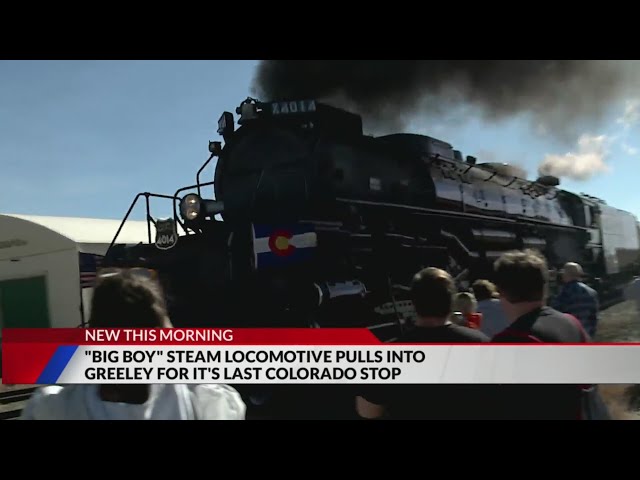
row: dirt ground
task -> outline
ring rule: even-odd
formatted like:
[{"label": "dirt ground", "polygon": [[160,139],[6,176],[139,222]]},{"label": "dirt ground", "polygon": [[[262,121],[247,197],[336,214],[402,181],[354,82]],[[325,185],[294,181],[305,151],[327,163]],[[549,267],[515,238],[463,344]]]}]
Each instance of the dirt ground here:
[{"label": "dirt ground", "polygon": [[[601,342],[640,342],[640,317],[633,302],[624,302],[603,311],[601,315],[601,320],[595,340]],[[622,420],[640,420],[640,385],[601,385],[600,390],[614,418]]]}]

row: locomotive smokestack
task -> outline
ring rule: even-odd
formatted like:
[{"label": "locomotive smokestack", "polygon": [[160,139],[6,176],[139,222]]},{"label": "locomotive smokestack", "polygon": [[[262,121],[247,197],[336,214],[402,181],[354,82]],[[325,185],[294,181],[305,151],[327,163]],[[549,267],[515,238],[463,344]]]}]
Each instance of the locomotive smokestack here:
[{"label": "locomotive smokestack", "polygon": [[[536,125],[543,125],[561,140],[574,140],[580,124],[596,122],[605,114],[609,102],[620,95],[629,85],[626,73],[629,66],[615,61],[528,60],[378,60],[354,60],[294,61],[269,60],[260,62],[254,81],[254,93],[264,100],[311,98],[339,101],[344,107],[355,109],[369,126],[393,128],[404,124],[417,114],[446,116],[457,107],[463,105],[475,107],[485,120],[496,120],[523,113],[529,113]],[[635,74],[637,64],[631,68]]]}]

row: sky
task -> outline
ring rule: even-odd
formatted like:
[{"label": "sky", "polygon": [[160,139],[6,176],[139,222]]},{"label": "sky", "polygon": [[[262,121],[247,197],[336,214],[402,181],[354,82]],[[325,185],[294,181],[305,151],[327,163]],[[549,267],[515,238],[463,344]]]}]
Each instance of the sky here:
[{"label": "sky", "polygon": [[[137,193],[147,191],[172,195],[178,188],[194,184],[197,171],[208,156],[208,141],[220,139],[216,131],[218,118],[225,111],[232,112],[248,96],[257,61],[0,61],[0,213],[122,219]],[[525,116],[494,124],[487,123],[471,116],[463,122],[439,122],[437,118],[415,118],[408,122],[408,131],[433,136],[449,143],[464,154],[478,156],[478,162],[491,161],[514,163],[526,169],[530,178],[535,178],[539,166],[549,160],[573,179],[562,176],[561,187],[598,196],[611,205],[640,215],[640,189],[637,172],[640,159],[640,142],[636,139],[640,126],[640,100],[629,98],[615,104],[599,128],[583,132],[572,145],[560,145],[540,126],[532,126]],[[165,216],[171,207],[168,200],[154,200],[151,207],[153,216]],[[202,174],[203,181],[213,181],[214,162]],[[144,202],[139,202],[132,218],[144,218]]]}]

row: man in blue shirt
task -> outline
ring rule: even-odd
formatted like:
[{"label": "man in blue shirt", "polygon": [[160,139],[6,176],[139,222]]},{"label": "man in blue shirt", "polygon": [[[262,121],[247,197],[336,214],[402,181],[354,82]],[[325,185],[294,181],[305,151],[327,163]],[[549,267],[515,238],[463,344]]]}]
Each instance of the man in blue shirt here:
[{"label": "man in blue shirt", "polygon": [[564,284],[560,292],[551,304],[553,308],[559,311],[573,315],[579,320],[590,337],[594,337],[596,333],[597,329],[599,309],[599,301],[597,292],[593,289],[580,281],[583,276],[583,269],[578,263],[570,262],[564,265],[562,276]]}]

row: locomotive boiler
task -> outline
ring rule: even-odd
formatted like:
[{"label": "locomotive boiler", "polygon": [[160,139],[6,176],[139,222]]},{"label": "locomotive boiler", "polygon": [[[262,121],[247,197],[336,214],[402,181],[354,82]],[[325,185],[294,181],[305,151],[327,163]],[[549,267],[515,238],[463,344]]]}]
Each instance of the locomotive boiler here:
[{"label": "locomotive boiler", "polygon": [[[569,260],[582,263],[590,283],[604,296],[613,293],[637,271],[640,248],[638,220],[630,213],[611,207],[597,198],[560,189],[558,179],[550,176],[529,180],[514,166],[481,162],[454,149],[451,144],[428,136],[402,133],[374,137],[363,134],[361,116],[312,100],[261,102],[247,98],[236,111],[239,118],[225,111],[217,124],[222,142],[210,142],[210,159],[217,157],[214,182],[198,182],[164,197],[173,201],[174,218],[156,219],[146,212],[156,231],[155,242],[134,246],[119,245],[117,235],[104,261],[108,265],[146,265],[159,271],[167,293],[172,317],[178,326],[346,326],[404,324],[413,316],[407,293],[412,275],[423,266],[438,266],[463,279],[492,278],[492,264],[503,251],[532,247],[544,253],[553,271]],[[215,198],[205,198],[201,189],[209,184],[215,188]],[[156,194],[142,193],[147,200]]]}]

